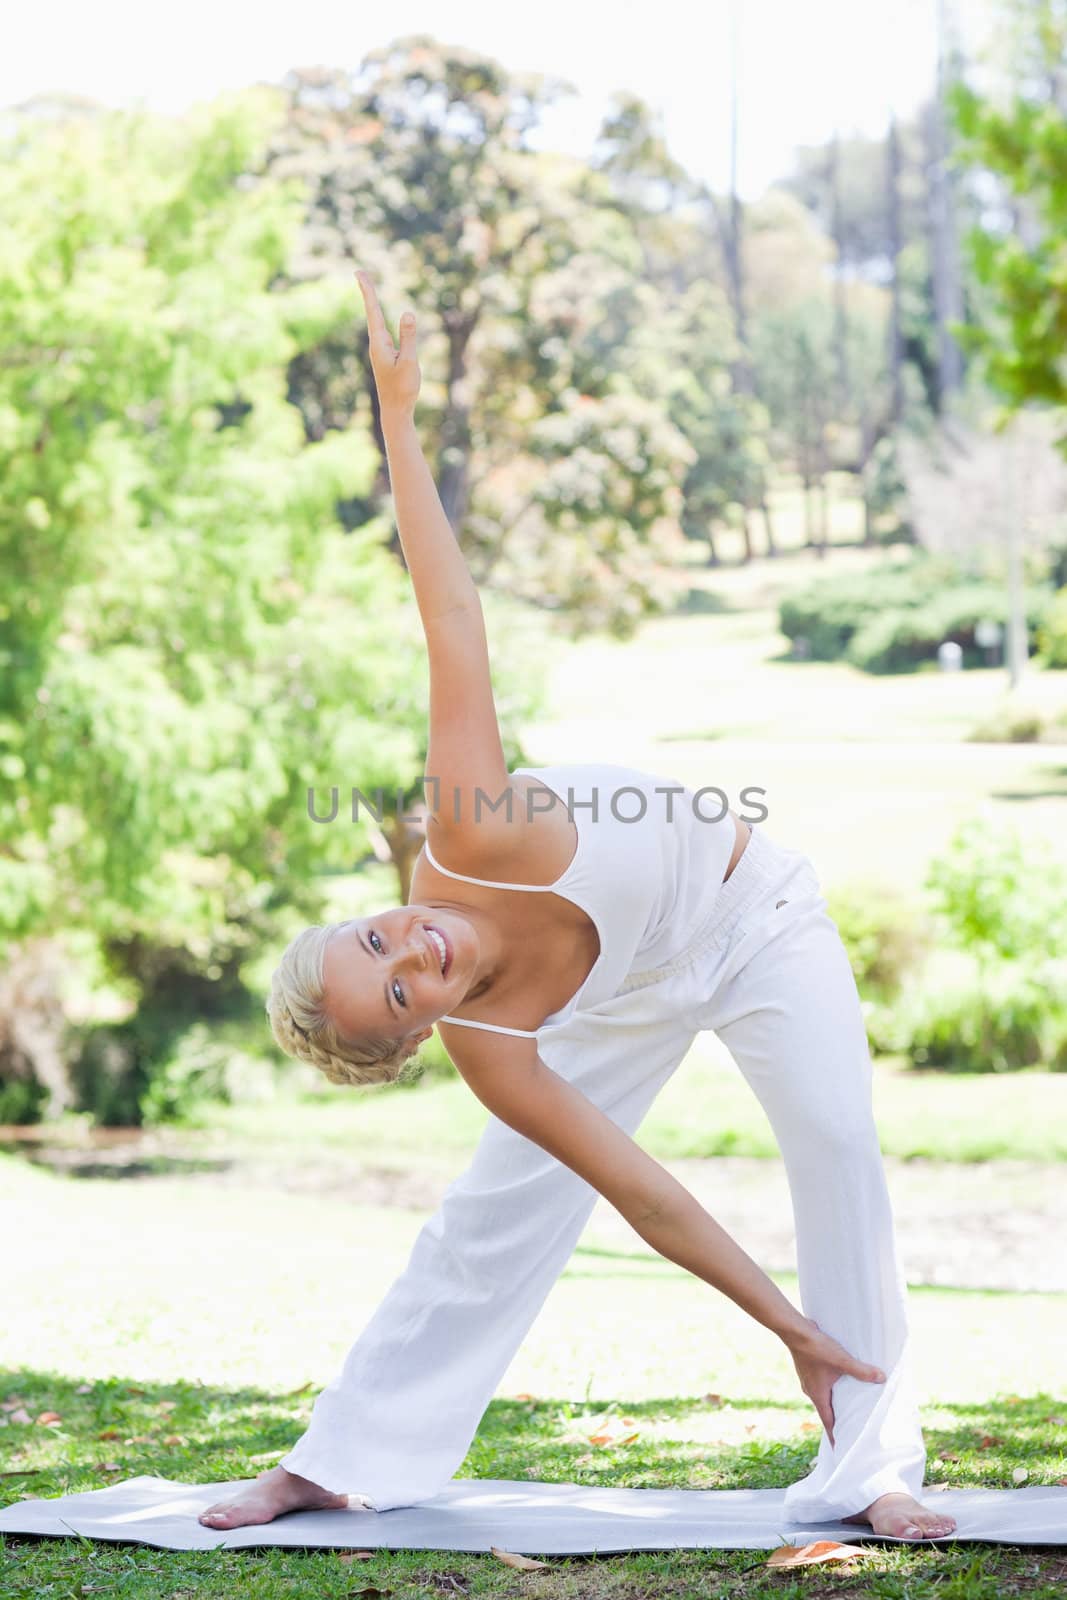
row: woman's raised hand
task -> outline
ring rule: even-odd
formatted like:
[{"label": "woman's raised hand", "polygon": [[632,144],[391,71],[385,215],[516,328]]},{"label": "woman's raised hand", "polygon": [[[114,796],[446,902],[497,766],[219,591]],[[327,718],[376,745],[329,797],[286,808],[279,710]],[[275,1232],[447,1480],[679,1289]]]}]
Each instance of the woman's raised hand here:
[{"label": "woman's raised hand", "polygon": [[807,1326],[799,1338],[789,1340],[791,1353],[803,1391],[811,1400],[833,1445],[834,1415],[831,1400],[831,1388],[840,1376],[847,1375],[866,1382],[885,1383],[885,1374],[876,1366],[853,1357],[835,1340],[820,1330],[812,1320],[806,1318]]},{"label": "woman's raised hand", "polygon": [[364,300],[369,337],[371,362],[382,413],[412,414],[421,384],[421,373],[417,358],[415,319],[413,313],[406,313],[400,321],[399,350],[395,347],[387,326],[372,282],[365,272],[357,271],[356,275]]}]

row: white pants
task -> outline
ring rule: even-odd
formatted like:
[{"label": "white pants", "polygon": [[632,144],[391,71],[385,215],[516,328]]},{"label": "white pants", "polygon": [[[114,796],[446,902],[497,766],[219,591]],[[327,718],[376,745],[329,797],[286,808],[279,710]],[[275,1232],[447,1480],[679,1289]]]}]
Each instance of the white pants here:
[{"label": "white pants", "polygon": [[[871,1104],[871,1062],[853,973],[808,857],[775,843],[757,827],[734,871],[710,896],[709,920],[678,959],[652,972],[631,974],[619,995],[540,1035],[542,1058],[632,1135],[700,1030],[711,1029],[725,1043],[768,1116],[786,1165],[793,1205],[802,1310],[851,1353],[887,1372],[884,1386],[841,1377],[832,1390],[836,1443],[823,1432],[814,1469],[787,1490],[786,1511],[795,1521],[826,1520],[856,1512],[890,1489],[919,1494],[926,1457],[909,1372],[904,1280],[896,1256],[890,1206]],[[318,1396],[308,1428],[280,1465],[334,1492],[358,1495],[379,1511],[415,1503],[438,1492],[461,1464],[488,1402],[579,1239],[598,1196],[584,1180],[494,1117],[490,1119],[472,1160],[417,1237],[408,1265],[350,1351],[341,1372]]]}]

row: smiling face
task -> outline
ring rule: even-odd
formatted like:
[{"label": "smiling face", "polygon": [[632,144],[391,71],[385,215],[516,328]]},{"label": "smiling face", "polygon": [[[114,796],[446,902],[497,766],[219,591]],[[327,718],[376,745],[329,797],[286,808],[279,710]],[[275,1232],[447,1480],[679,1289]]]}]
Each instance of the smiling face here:
[{"label": "smiling face", "polygon": [[464,1000],[477,974],[480,949],[477,931],[466,916],[439,906],[406,905],[344,923],[330,937],[323,960],[324,1004],[340,1035],[354,1041],[366,1036],[401,1039],[417,1033],[427,1037],[435,1022]]}]

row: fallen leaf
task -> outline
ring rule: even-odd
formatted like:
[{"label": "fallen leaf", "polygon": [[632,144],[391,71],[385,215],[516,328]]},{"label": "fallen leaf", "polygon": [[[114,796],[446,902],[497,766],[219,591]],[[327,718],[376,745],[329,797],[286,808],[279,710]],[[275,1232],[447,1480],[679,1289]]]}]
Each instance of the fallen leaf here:
[{"label": "fallen leaf", "polygon": [[632,1443],[639,1438],[639,1432],[635,1432],[624,1437],[618,1441],[620,1446],[626,1446]]},{"label": "fallen leaf", "polygon": [[830,1541],[817,1541],[801,1547],[787,1545],[777,1548],[767,1560],[767,1565],[788,1567],[851,1560],[869,1553],[864,1548]]},{"label": "fallen leaf", "polygon": [[1062,1478],[1058,1480],[1054,1480],[1057,1486],[1067,1486],[1067,1478]]},{"label": "fallen leaf", "polygon": [[9,1412],[9,1421],[13,1423],[31,1424],[33,1420],[29,1414],[22,1406]]},{"label": "fallen leaf", "polygon": [[810,1421],[806,1421],[801,1424],[801,1431],[809,1432],[820,1431],[821,1425]]},{"label": "fallen leaf", "polygon": [[309,1380],[308,1382],[296,1389],[286,1392],[281,1398],[291,1398],[308,1392],[313,1386],[312,1381]]},{"label": "fallen leaf", "polygon": [[148,1444],[156,1442],[153,1436],[145,1436],[130,1436],[125,1439],[125,1444],[139,1444],[143,1443]]},{"label": "fallen leaf", "polygon": [[624,1417],[620,1419],[624,1426],[634,1426],[634,1419],[631,1417]]},{"label": "fallen leaf", "polygon": [[1026,1482],[1029,1476],[1028,1469],[1021,1467],[1016,1467],[1012,1472],[1011,1476],[1014,1483],[1019,1484]]},{"label": "fallen leaf", "polygon": [[186,1440],[181,1436],[173,1434],[164,1437],[163,1443],[172,1446],[180,1446],[185,1444]]},{"label": "fallen leaf", "polygon": [[999,1436],[994,1436],[986,1434],[980,1438],[979,1444],[979,1448],[986,1449],[1003,1442]]},{"label": "fallen leaf", "polygon": [[958,1454],[947,1450],[944,1450],[938,1453],[938,1459],[957,1463],[960,1459]]},{"label": "fallen leaf", "polygon": [[608,1433],[598,1433],[589,1437],[589,1442],[598,1446],[603,1446],[612,1442],[612,1435]]},{"label": "fallen leaf", "polygon": [[358,1560],[365,1560],[372,1559],[376,1552],[369,1550],[353,1550],[351,1551],[343,1551],[338,1553],[338,1559],[343,1562],[350,1562]]},{"label": "fallen leaf", "polygon": [[514,1398],[519,1401],[529,1402],[534,1400],[535,1396],[529,1393],[522,1392],[515,1395]]},{"label": "fallen leaf", "polygon": [[94,1464],[94,1470],[98,1470],[104,1472],[117,1472],[122,1470],[121,1464],[116,1462],[103,1462]]},{"label": "fallen leaf", "polygon": [[724,1403],[722,1395],[711,1393],[707,1393],[702,1398],[705,1403],[717,1407],[721,1406]]},{"label": "fallen leaf", "polygon": [[538,1570],[543,1569],[549,1564],[530,1559],[520,1554],[509,1552],[494,1546],[491,1549],[491,1553],[508,1566],[524,1570]]},{"label": "fallen leaf", "polygon": [[62,1421],[61,1415],[53,1411],[47,1411],[40,1414],[36,1420],[37,1425],[50,1425]]},{"label": "fallen leaf", "polygon": [[113,1429],[109,1429],[97,1434],[98,1440],[105,1440],[118,1438],[120,1434],[119,1430]]},{"label": "fallen leaf", "polygon": [[146,1390],[141,1387],[129,1387],[126,1392],[128,1396],[138,1396],[142,1397],[146,1394]]}]

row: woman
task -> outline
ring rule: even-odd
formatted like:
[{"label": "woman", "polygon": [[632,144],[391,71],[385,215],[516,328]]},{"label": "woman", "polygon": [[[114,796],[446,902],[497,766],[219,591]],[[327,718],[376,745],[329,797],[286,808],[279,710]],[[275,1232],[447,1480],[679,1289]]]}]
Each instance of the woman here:
[{"label": "woman", "polygon": [[[288,1510],[346,1506],[352,1494],[380,1511],[433,1496],[456,1471],[499,1380],[569,1256],[600,1192],[659,1253],[722,1291],[783,1341],[825,1428],[812,1472],[787,1490],[786,1511],[796,1521],[846,1518],[905,1539],[945,1535],[955,1523],[918,1503],[926,1456],[909,1379],[904,1294],[870,1096],[871,1064],[854,980],[810,861],[688,790],[629,768],[599,765],[506,770],[496,717],[481,604],[419,447],[413,417],[420,384],[414,317],[404,316],[395,350],[369,279],[359,272],[400,536],[424,627],[431,670],[427,842],[414,870],[409,905],[299,934],[275,972],[268,1009],[279,1044],[341,1083],[389,1082],[436,1025],[460,1075],[493,1114],[472,1162],[419,1235],[408,1264],[316,1405],[308,1430],[275,1468],[198,1518],[215,1529],[265,1522]],[[765,1107],[785,1159],[795,1212],[802,1315],[684,1189],[630,1137],[702,1028],[716,1031]]]}]

